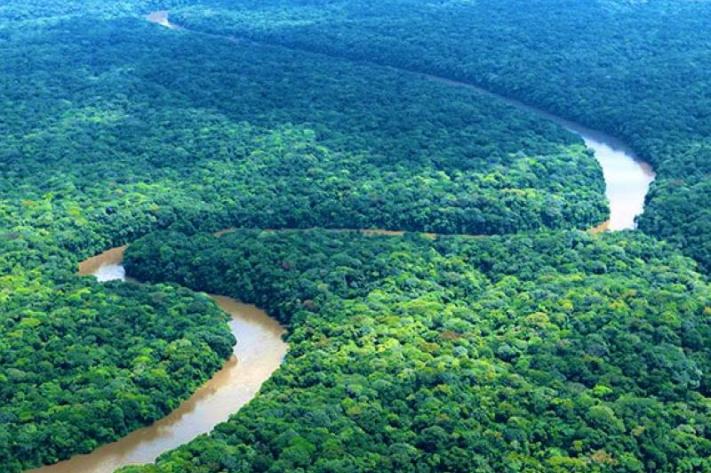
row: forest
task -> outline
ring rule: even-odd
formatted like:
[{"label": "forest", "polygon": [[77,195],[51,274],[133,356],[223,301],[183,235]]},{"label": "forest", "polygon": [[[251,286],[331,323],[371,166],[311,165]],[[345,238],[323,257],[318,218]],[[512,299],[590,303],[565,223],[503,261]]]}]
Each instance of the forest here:
[{"label": "forest", "polygon": [[[252,402],[212,433],[160,458],[154,466],[127,468],[124,473],[321,472],[701,472],[711,470],[710,394],[711,299],[707,277],[711,262],[710,153],[709,8],[706,3],[536,0],[521,8],[518,1],[131,0],[6,0],[0,9],[0,471],[14,473],[92,450],[165,416],[222,367],[235,345],[224,314],[201,291],[211,291],[258,304],[287,326],[290,351],[282,366]],[[596,236],[585,233],[610,215],[601,167],[579,137],[536,115],[513,108],[495,97],[426,77],[423,73],[464,81],[537,106],[624,139],[658,172],[637,230]],[[147,284],[106,283],[75,275],[79,260],[128,242],[127,270]],[[172,20],[195,31],[169,30],[145,21],[146,12],[169,8]],[[378,228],[440,234],[382,237],[349,230]],[[219,239],[209,234],[230,226],[238,230]]]},{"label": "forest", "polygon": [[[0,157],[13,165],[10,184],[24,199],[39,200],[60,192],[62,206],[83,199],[67,186],[83,188],[105,175],[120,188],[169,181],[217,192],[217,213],[241,209],[240,216],[228,216],[225,223],[278,227],[286,226],[383,227],[451,233],[508,233],[525,229],[552,228],[588,228],[608,218],[599,165],[575,136],[537,117],[512,109],[490,98],[375,67],[369,67],[266,47],[234,48],[228,43],[163,32],[141,20],[117,20],[109,26],[82,19],[67,23],[37,39],[30,38],[5,53],[2,59],[12,75],[3,94],[17,106],[9,111]],[[273,145],[289,158],[253,153],[253,149]],[[60,74],[37,75],[37,64],[24,60],[31,51],[44,70],[61,70]],[[306,141],[309,152],[298,151],[284,141]],[[118,202],[113,207],[112,221],[118,219],[125,207]],[[58,99],[50,94],[57,89],[74,93]],[[202,58],[209,52],[212,58],[208,75]],[[95,195],[80,206],[97,206]],[[101,182],[102,201],[111,199]],[[163,189],[157,191],[163,201],[170,201]],[[103,45],[100,57],[93,52],[97,44]],[[80,33],[86,43],[71,42]],[[114,39],[116,28],[126,33]],[[165,71],[181,71],[177,77]],[[170,56],[177,49],[182,56]]]},{"label": "forest", "polygon": [[163,286],[142,287],[135,284],[113,284],[105,286],[67,274],[49,280],[15,272],[6,274],[3,266],[0,329],[0,462],[3,472],[18,471],[20,467],[56,462],[77,453],[85,453],[167,415],[213,374],[231,354],[234,340],[225,323],[227,316],[205,297],[182,288]]},{"label": "forest", "polygon": [[644,231],[675,243],[700,262],[707,271],[711,266],[711,211],[707,201],[711,191],[711,81],[708,69],[711,59],[711,39],[707,31],[711,20],[711,4],[707,2],[595,0],[583,2],[568,0],[497,1],[481,0],[477,2],[397,0],[372,1],[320,0],[301,2],[290,0],[243,1],[207,0],[171,10],[172,21],[196,30],[221,33],[415,71],[430,73],[471,83],[542,108],[621,138],[644,159],[654,165],[657,176],[638,226]]},{"label": "forest", "polygon": [[197,290],[226,294],[260,305],[290,327],[288,357],[257,398],[212,433],[160,458],[156,467],[128,468],[121,473],[296,471],[333,472],[378,471],[456,472],[705,471],[711,468],[711,421],[707,402],[711,389],[711,331],[709,285],[690,263],[668,247],[638,233],[591,236],[582,232],[544,233],[506,237],[441,237],[434,240],[413,233],[404,237],[368,236],[357,232],[244,230],[222,236],[153,233],[130,246],[126,258],[127,271],[148,282],[170,281]]},{"label": "forest", "polygon": [[[154,229],[215,230],[229,226],[383,228],[475,233],[502,233],[541,228],[587,228],[606,219],[607,211],[599,166],[577,137],[537,118],[471,92],[445,89],[418,77],[405,77],[380,67],[364,67],[303,54],[283,68],[286,52],[263,47],[239,50],[204,39],[170,35],[138,18],[119,18],[99,22],[70,12],[66,18],[37,19],[32,30],[10,16],[0,31],[7,46],[0,50],[3,80],[0,84],[2,111],[0,228],[2,387],[0,438],[0,464],[9,471],[56,461],[94,448],[162,417],[219,368],[233,342],[215,306],[185,292],[177,299],[173,289],[102,286],[72,276],[77,260],[111,246],[125,243]],[[185,372],[172,370],[171,355],[190,362]],[[208,52],[214,58],[206,75],[203,59]],[[89,415],[95,421],[84,425],[75,420]],[[182,76],[165,75],[165,70],[181,71]],[[281,85],[270,79],[281,74]],[[156,379],[147,384],[145,372]],[[106,388],[106,378],[117,382]]]}]

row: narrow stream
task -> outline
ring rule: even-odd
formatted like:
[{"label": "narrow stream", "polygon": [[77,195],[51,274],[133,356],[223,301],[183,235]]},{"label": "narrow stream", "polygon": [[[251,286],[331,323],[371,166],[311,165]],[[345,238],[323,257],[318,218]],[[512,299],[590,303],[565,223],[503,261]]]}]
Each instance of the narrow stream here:
[{"label": "narrow stream", "polygon": [[[217,424],[225,421],[255,396],[262,384],[279,366],[287,350],[287,345],[282,339],[284,328],[260,309],[223,296],[211,296],[218,306],[233,317],[229,323],[231,331],[237,339],[233,356],[218,372],[187,400],[166,417],[147,427],[137,430],[117,441],[103,446],[86,455],[77,455],[66,461],[32,470],[31,473],[110,473],[123,466],[153,462],[159,455],[190,441],[201,434],[210,432]],[[99,281],[126,280],[125,271],[121,264],[126,246],[112,249],[82,262],[78,268],[81,275],[94,275]]]},{"label": "narrow stream", "polygon": [[[642,213],[646,194],[655,175],[650,165],[642,160],[627,146],[618,139],[598,131],[590,129],[579,124],[552,114],[514,99],[508,98],[468,83],[452,80],[437,76],[371,63],[374,65],[417,75],[426,79],[459,87],[463,87],[491,97],[494,97],[520,109],[530,112],[554,122],[581,136],[588,148],[594,152],[595,157],[602,168],[610,210],[610,219],[592,230],[594,231],[634,229],[636,225],[634,218]],[[169,11],[156,11],[147,16],[147,20],[170,29],[186,31],[204,36],[224,39],[231,42],[239,42],[239,39],[233,36],[206,33],[185,28],[169,21]],[[300,50],[286,46],[264,43],[265,46],[275,46],[311,53],[307,50]],[[261,43],[250,40],[248,41],[257,44]]]}]

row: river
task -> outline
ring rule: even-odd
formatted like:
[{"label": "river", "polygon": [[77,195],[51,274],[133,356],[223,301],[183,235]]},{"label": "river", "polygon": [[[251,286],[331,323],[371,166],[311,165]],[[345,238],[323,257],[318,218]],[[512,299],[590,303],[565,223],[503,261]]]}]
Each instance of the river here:
[{"label": "river", "polygon": [[[226,312],[232,316],[229,326],[237,341],[232,358],[218,372],[187,400],[166,417],[147,427],[135,431],[115,442],[103,446],[86,455],[77,455],[66,461],[32,470],[31,473],[110,473],[125,465],[153,462],[159,455],[190,441],[200,434],[210,432],[217,424],[225,421],[256,395],[261,385],[279,366],[287,350],[287,344],[281,339],[285,329],[261,309],[227,297],[212,295],[213,300]],[[83,275],[94,275],[99,281],[126,280],[125,271],[121,263],[126,246],[112,249],[80,263],[79,273]]]},{"label": "river", "polygon": [[[185,402],[168,416],[148,427],[140,429],[113,443],[100,447],[89,454],[75,456],[69,460],[29,471],[31,473],[110,473],[124,465],[153,462],[160,454],[184,444],[200,434],[209,432],[254,397],[262,384],[280,364],[288,348],[281,338],[285,329],[260,309],[223,296],[211,296],[221,308],[232,316],[230,327],[238,342],[235,347],[233,356],[226,365]],[[655,176],[651,166],[639,159],[631,149],[617,139],[523,103],[485,90],[471,84],[414,72],[427,79],[475,90],[480,93],[498,98],[515,107],[531,112],[552,121],[581,136],[588,148],[592,150],[603,171],[610,208],[610,220],[592,230],[616,230],[635,228],[635,217],[643,211],[645,196]],[[83,275],[93,275],[100,281],[127,280],[122,263],[125,246],[112,249],[82,262],[78,271]],[[146,16],[149,21],[171,29],[191,31],[169,22],[167,11],[158,11]],[[232,41],[236,41],[235,37],[193,32]],[[403,232],[385,232],[389,234],[399,234]]]}]

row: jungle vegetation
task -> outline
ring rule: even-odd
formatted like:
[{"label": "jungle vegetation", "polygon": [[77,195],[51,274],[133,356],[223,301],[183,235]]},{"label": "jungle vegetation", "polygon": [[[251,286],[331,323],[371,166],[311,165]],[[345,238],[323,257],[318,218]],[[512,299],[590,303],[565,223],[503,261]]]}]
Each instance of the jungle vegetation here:
[{"label": "jungle vegetation", "polygon": [[[382,227],[450,233],[505,233],[538,228],[588,228],[607,219],[607,212],[600,167],[577,137],[550,123],[482,95],[381,68],[261,46],[235,48],[233,43],[187,34],[173,34],[140,19],[119,19],[110,23],[79,19],[53,26],[42,36],[23,37],[2,59],[8,70],[5,92],[9,106],[0,157],[12,166],[9,185],[24,199],[39,200],[61,192],[61,206],[99,188],[105,200],[112,200],[106,186],[174,180],[178,193],[196,183],[199,189],[218,191],[216,213],[240,212],[222,217],[223,223],[275,227],[289,226]],[[133,209],[118,202],[112,220]],[[296,152],[295,139],[310,149]],[[273,145],[271,151],[259,154],[253,150]],[[82,189],[75,198],[68,185]],[[40,75],[37,69],[58,72]]]},{"label": "jungle vegetation", "polygon": [[[639,227],[682,247],[708,269],[708,76],[708,39],[702,35],[708,7],[702,2],[575,2],[579,17],[557,0],[555,14],[542,14],[543,2],[516,9],[517,2],[311,1],[7,0],[0,7],[0,470],[12,473],[87,451],[165,415],[220,367],[234,343],[222,313],[205,297],[174,285],[101,284],[74,274],[79,259],[161,229],[130,250],[132,272],[199,290],[210,288],[257,302],[289,325],[290,356],[245,413],[143,471],[393,471],[599,471],[702,471],[709,468],[709,290],[694,265],[669,245],[632,232],[594,238],[579,232],[608,218],[601,169],[579,138],[536,116],[516,110],[488,96],[387,67],[392,66],[469,81],[546,108],[627,139],[660,173]],[[369,228],[498,235],[490,238],[370,238],[353,234],[242,231],[222,240],[192,234],[228,228]],[[274,45],[167,30],[142,19],[147,11],[166,8],[194,29],[244,36]],[[220,283],[191,259],[195,256],[235,272]],[[479,21],[483,7],[495,20]]]},{"label": "jungle vegetation", "polygon": [[85,453],[167,415],[213,374],[232,353],[234,338],[226,326],[227,316],[206,297],[181,288],[162,286],[143,287],[136,284],[111,283],[104,286],[66,272],[48,272],[52,279],[3,267],[0,295],[0,365],[0,465],[4,472],[20,471],[22,467],[52,463],[78,453]]},{"label": "jungle vegetation", "polygon": [[[232,44],[166,32],[140,18],[124,17],[129,5],[91,6],[83,16],[81,6],[55,14],[66,2],[39,4],[33,17],[13,2],[0,10],[1,65],[0,175],[0,381],[0,466],[12,472],[85,452],[165,415],[222,365],[233,342],[221,313],[202,297],[162,287],[142,288],[117,284],[103,286],[73,275],[78,259],[160,228],[175,228],[190,232],[236,226],[272,228],[321,226],[355,228],[380,227],[447,232],[502,233],[541,228],[586,228],[607,218],[600,168],[578,138],[546,122],[478,94],[443,88],[432,82],[383,69],[259,46],[235,50]],[[183,371],[175,369],[175,359],[187,364]]]}]

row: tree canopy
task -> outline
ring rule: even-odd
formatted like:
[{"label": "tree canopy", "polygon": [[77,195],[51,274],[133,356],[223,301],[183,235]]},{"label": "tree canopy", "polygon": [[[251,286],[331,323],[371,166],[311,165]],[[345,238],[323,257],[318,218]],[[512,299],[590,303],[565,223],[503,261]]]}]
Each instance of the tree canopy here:
[{"label": "tree canopy", "polygon": [[[337,471],[623,471],[695,472],[709,470],[709,286],[692,261],[675,252],[678,246],[709,270],[709,163],[709,5],[704,2],[593,0],[478,1],[172,0],[6,0],[0,6],[0,470],[14,473],[90,450],[164,416],[221,367],[234,342],[221,311],[197,290],[211,290],[258,303],[289,326],[290,355],[252,403],[213,433],[161,458],[157,465],[128,469],[142,472]],[[513,108],[497,98],[429,78],[426,74],[472,83],[600,129],[627,141],[659,173],[638,226],[644,231],[594,237],[581,232],[608,217],[601,168],[579,138],[539,116]],[[74,274],[79,259],[144,236],[129,252],[129,270],[157,285],[101,284]],[[369,237],[356,232],[254,230],[256,229],[382,229],[496,237]],[[170,8],[172,19],[194,31],[169,30],[146,22],[145,13]],[[240,230],[219,240],[206,234],[229,226]]]}]

